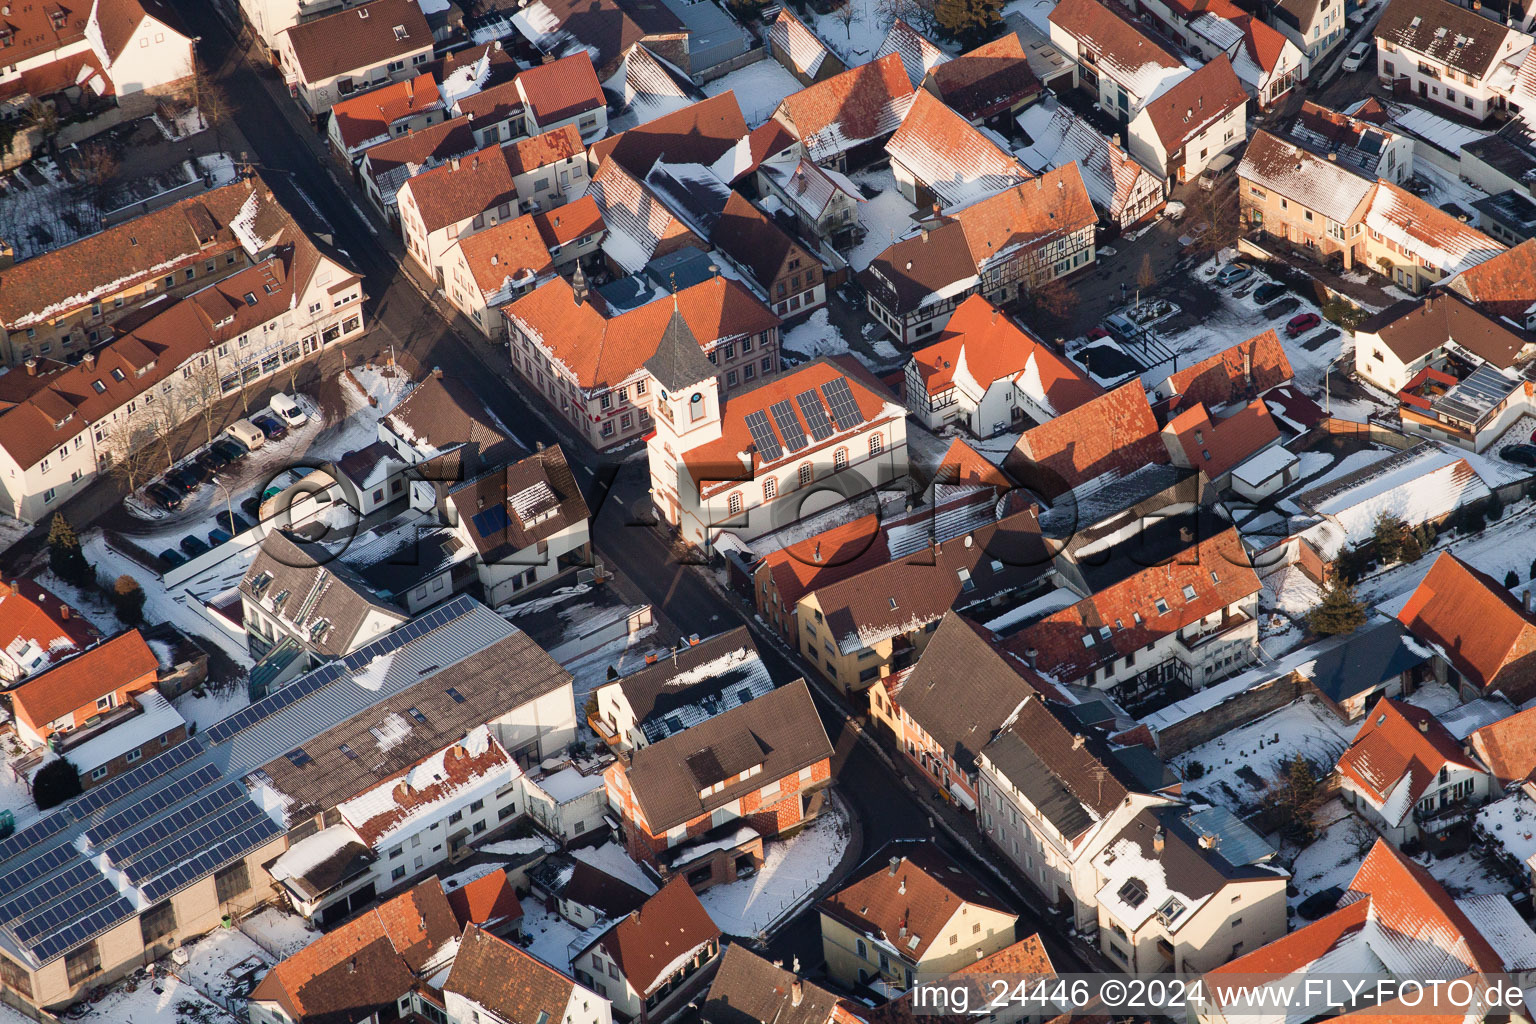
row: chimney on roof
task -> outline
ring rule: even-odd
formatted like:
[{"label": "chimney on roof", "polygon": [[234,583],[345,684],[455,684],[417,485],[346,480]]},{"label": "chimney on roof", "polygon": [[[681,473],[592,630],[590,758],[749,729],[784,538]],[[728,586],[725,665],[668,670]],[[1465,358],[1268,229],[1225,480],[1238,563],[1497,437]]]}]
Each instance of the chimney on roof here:
[{"label": "chimney on roof", "polygon": [[1074,750],[1082,749],[1085,745],[1086,741],[1086,737],[1082,734],[1074,734],[1072,745]]},{"label": "chimney on roof", "polygon": [[355,973],[357,966],[357,961],[355,957],[350,959],[348,965],[348,973]]},{"label": "chimney on roof", "polygon": [[440,367],[434,366],[432,372],[433,377],[437,379],[443,379],[443,372]]},{"label": "chimney on roof", "polygon": [[35,358],[30,357],[26,360],[25,364],[28,374],[34,376],[37,374],[38,364]]},{"label": "chimney on roof", "polygon": [[70,610],[67,605],[61,604],[60,609],[60,618],[67,621],[70,617]]},{"label": "chimney on roof", "polygon": [[1214,834],[1208,833],[1203,833],[1199,839],[1199,844],[1202,850],[1214,850],[1217,845],[1217,838]]},{"label": "chimney on roof", "polygon": [[1029,647],[1024,652],[1024,661],[1027,666],[1034,668],[1038,654],[1036,647]]},{"label": "chimney on roof", "polygon": [[822,560],[820,548],[821,548],[821,543],[818,538],[813,551],[813,561],[819,564]]},{"label": "chimney on roof", "polygon": [[1418,728],[1421,733],[1427,733],[1429,730],[1429,722],[1427,718],[1419,720]]},{"label": "chimney on roof", "polygon": [[83,355],[82,361],[86,368],[90,369],[94,367],[96,360],[96,356],[94,352],[88,352]]},{"label": "chimney on roof", "polygon": [[895,856],[889,857],[888,866],[888,873],[891,877],[895,875],[900,864],[900,858]]},{"label": "chimney on roof", "polygon": [[791,1003],[792,1007],[798,1007],[801,1003],[803,999],[803,982],[797,978],[791,985]]},{"label": "chimney on roof", "polygon": [[1163,853],[1165,846],[1165,833],[1163,827],[1159,824],[1153,834],[1153,848],[1155,854],[1160,855]]},{"label": "chimney on roof", "polygon": [[450,165],[452,170],[457,171],[459,168],[460,162],[459,158],[456,156],[450,159]]}]

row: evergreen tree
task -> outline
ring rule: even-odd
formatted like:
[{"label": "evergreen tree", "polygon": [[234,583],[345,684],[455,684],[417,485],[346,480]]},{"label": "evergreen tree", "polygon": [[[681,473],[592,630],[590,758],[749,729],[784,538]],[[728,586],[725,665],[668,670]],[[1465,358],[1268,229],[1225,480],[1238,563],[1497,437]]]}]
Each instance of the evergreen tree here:
[{"label": "evergreen tree", "polygon": [[66,582],[78,585],[88,582],[91,569],[84,559],[79,540],[71,525],[62,513],[56,513],[51,522],[48,539],[50,560],[50,565],[54,573]]},{"label": "evergreen tree", "polygon": [[1334,559],[1335,577],[1347,584],[1352,586],[1360,580],[1364,573],[1365,563],[1363,555],[1356,549],[1344,547]]},{"label": "evergreen tree", "polygon": [[32,789],[34,800],[39,810],[46,810],[74,797],[83,791],[77,770],[71,762],[62,757],[45,764],[36,772],[32,780]]},{"label": "evergreen tree", "polygon": [[145,601],[145,595],[141,587],[133,577],[125,574],[118,577],[114,584],[112,597],[117,616],[126,626],[137,626],[143,622],[143,608]]},{"label": "evergreen tree", "polygon": [[1382,512],[1376,520],[1374,536],[1378,563],[1383,566],[1401,559],[1404,536],[1407,531],[1406,525],[1402,519],[1389,512]]},{"label": "evergreen tree", "polygon": [[941,31],[950,38],[970,40],[980,38],[1001,21],[1002,0],[938,0],[935,6],[936,20]]},{"label": "evergreen tree", "polygon": [[1417,562],[1422,556],[1421,531],[1415,530],[1404,533],[1399,553],[1401,561],[1405,563]]},{"label": "evergreen tree", "polygon": [[1279,814],[1281,835],[1299,845],[1307,845],[1315,839],[1317,834],[1316,813],[1323,800],[1321,781],[1311,762],[1299,752],[1285,764],[1284,772],[1276,788],[1275,801]]},{"label": "evergreen tree", "polygon": [[1495,490],[1487,500],[1485,508],[1486,520],[1497,522],[1502,516],[1504,509],[1502,501]]},{"label": "evergreen tree", "polygon": [[1348,633],[1362,626],[1366,618],[1364,606],[1355,598],[1352,587],[1340,579],[1336,579],[1325,595],[1321,603],[1308,616],[1308,626],[1316,634],[1326,636]]},{"label": "evergreen tree", "polygon": [[1513,570],[1508,571],[1504,580],[1504,584],[1507,589],[1513,589],[1519,585],[1519,579],[1517,573]]}]

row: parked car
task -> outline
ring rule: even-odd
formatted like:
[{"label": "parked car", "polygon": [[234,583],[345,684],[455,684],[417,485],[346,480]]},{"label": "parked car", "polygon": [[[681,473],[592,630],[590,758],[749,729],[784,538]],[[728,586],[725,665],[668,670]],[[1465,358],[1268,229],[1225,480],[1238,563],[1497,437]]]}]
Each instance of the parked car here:
[{"label": "parked car", "polygon": [[287,428],[279,421],[271,416],[263,414],[253,417],[251,421],[261,431],[267,440],[280,440],[286,436]]},{"label": "parked car", "polygon": [[145,496],[151,503],[165,511],[174,511],[182,507],[182,495],[173,488],[159,483],[152,483],[145,488]]},{"label": "parked car", "polygon": [[1335,909],[1344,894],[1343,887],[1334,886],[1319,891],[1301,901],[1297,908],[1298,915],[1305,920],[1316,920],[1326,915]]},{"label": "parked car", "polygon": [[179,546],[191,559],[211,550],[209,545],[200,538],[194,535],[189,535],[180,541]]},{"label": "parked car", "polygon": [[1223,286],[1227,286],[1239,283],[1251,277],[1254,269],[1248,265],[1234,263],[1222,269],[1216,276],[1216,283]]},{"label": "parked car", "polygon": [[209,531],[208,535],[208,542],[211,547],[216,547],[233,539],[231,533],[221,528],[216,528]]},{"label": "parked car", "polygon": [[1530,468],[1536,469],[1536,444],[1517,444],[1505,448],[1500,451],[1500,457],[1508,462]]},{"label": "parked car", "polygon": [[1110,333],[1107,329],[1101,326],[1097,326],[1087,332],[1086,337],[1087,341],[1094,341],[1109,337]]},{"label": "parked car", "polygon": [[172,568],[185,564],[188,559],[180,552],[172,548],[168,548],[161,551],[158,557]]},{"label": "parked car", "polygon": [[261,498],[252,494],[239,504],[248,519],[254,522],[260,520],[260,512]]},{"label": "parked car", "polygon": [[167,483],[177,488],[185,494],[196,491],[203,481],[203,474],[189,462],[170,471],[163,477]]},{"label": "parked car", "polygon": [[215,518],[221,528],[232,535],[237,535],[251,528],[251,523],[238,512],[232,512],[226,508],[216,513]]},{"label": "parked car", "polygon": [[225,459],[226,465],[233,463],[245,457],[249,450],[243,445],[229,437],[222,437],[215,440],[209,450],[216,452]]},{"label": "parked car", "polygon": [[269,404],[272,413],[286,425],[294,428],[304,425],[307,421],[307,416],[302,410],[294,399],[283,393],[279,393],[274,396]]},{"label": "parked car", "polygon": [[1374,44],[1369,41],[1363,41],[1353,46],[1343,61],[1342,68],[1344,72],[1351,73],[1360,70],[1373,52]]},{"label": "parked car", "polygon": [[1253,294],[1256,301],[1260,306],[1267,305],[1274,301],[1286,292],[1287,288],[1284,284],[1277,282],[1268,282],[1257,287]]},{"label": "parked car", "polygon": [[267,438],[265,433],[254,424],[251,419],[237,421],[229,426],[226,431],[226,436],[233,439],[243,445],[249,450],[253,450],[264,444]]},{"label": "parked car", "polygon": [[1188,232],[1180,236],[1178,241],[1181,246],[1187,248],[1195,245],[1211,230],[1208,222],[1200,222],[1191,227]]},{"label": "parked car", "polygon": [[1320,315],[1309,312],[1296,315],[1287,322],[1286,329],[1287,335],[1293,338],[1297,337],[1317,327],[1321,322]]},{"label": "parked car", "polygon": [[1222,153],[1213,158],[1199,178],[1198,184],[1202,190],[1211,191],[1237,164],[1237,160],[1232,154]]},{"label": "parked car", "polygon": [[229,464],[229,460],[211,448],[201,453],[193,460],[197,466],[207,473],[210,477]]}]

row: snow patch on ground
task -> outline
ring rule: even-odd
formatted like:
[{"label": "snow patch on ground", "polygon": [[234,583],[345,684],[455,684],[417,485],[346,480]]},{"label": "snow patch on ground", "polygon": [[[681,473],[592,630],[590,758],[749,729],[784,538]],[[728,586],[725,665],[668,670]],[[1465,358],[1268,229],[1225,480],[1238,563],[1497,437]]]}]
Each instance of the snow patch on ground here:
[{"label": "snow patch on ground", "polygon": [[772,930],[782,917],[797,908],[799,903],[829,878],[841,859],[850,839],[849,825],[836,803],[829,800],[822,816],[789,840],[765,842],[763,868],[750,879],[712,887],[700,896],[701,903],[723,932],[731,936],[748,937]]},{"label": "snow patch on ground", "polygon": [[784,332],[781,338],[781,347],[811,358],[822,356],[846,354],[849,350],[849,344],[831,323],[826,308],[819,308],[803,321]]},{"label": "snow patch on ground", "polygon": [[320,933],[312,928],[301,917],[272,908],[267,908],[254,915],[241,921],[239,927],[244,934],[262,948],[278,958],[286,959],[301,950],[320,937]]},{"label": "snow patch on ground", "polygon": [[866,194],[873,190],[874,195],[858,206],[858,217],[867,233],[849,255],[849,262],[855,272],[864,270],[870,262],[893,243],[908,234],[913,228],[912,216],[916,208],[902,196],[898,189],[892,172],[886,168],[878,171],[867,171],[854,175],[854,180]]},{"label": "snow patch on ground", "polygon": [[[1315,699],[1307,696],[1242,727],[1237,728],[1176,758],[1174,764],[1184,781],[1185,795],[1225,806],[1241,817],[1257,808],[1264,801],[1269,788],[1280,776],[1282,764],[1299,753],[1309,757],[1325,775],[1351,741],[1356,729],[1342,721]],[[1190,776],[1190,764],[1199,761],[1205,772],[1197,779]]]},{"label": "snow patch on ground", "polygon": [[581,930],[552,911],[546,909],[542,900],[530,897],[521,900],[524,912],[521,924],[524,947],[529,953],[563,973],[570,973],[569,945],[582,934]]}]

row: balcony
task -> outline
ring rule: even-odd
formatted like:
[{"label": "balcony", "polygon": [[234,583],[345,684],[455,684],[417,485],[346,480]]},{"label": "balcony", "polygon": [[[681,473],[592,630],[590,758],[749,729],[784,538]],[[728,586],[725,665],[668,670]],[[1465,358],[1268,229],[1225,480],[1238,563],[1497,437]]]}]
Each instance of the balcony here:
[{"label": "balcony", "polygon": [[1194,653],[1209,645],[1213,641],[1224,637],[1254,621],[1244,613],[1224,611],[1220,622],[1212,628],[1199,632],[1192,636],[1185,636],[1182,632],[1178,636],[1179,643],[1188,651]]}]

